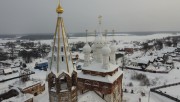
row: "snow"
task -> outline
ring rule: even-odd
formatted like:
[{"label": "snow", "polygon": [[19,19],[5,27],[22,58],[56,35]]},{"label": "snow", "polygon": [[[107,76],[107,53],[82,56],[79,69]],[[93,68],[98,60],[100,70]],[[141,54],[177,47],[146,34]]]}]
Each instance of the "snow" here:
[{"label": "snow", "polygon": [[145,58],[146,57],[142,57],[138,59],[137,63],[148,64],[149,63],[149,59]]},{"label": "snow", "polygon": [[[176,82],[180,82],[180,75],[179,77],[180,70],[177,69],[178,66],[180,69],[180,63],[178,62],[174,62],[175,67],[176,68],[171,70],[168,74],[162,74],[152,73],[142,72],[127,70],[125,69],[123,73],[123,88],[127,88],[129,90],[134,89],[135,93],[134,94],[128,93],[123,93],[124,100],[125,99],[127,99],[127,102],[138,102],[140,96],[142,100],[142,102],[148,102],[149,89],[153,87],[160,86],[166,84],[170,84]],[[134,41],[144,41],[148,40],[161,38],[169,36],[175,36],[171,34],[155,34],[151,35],[141,36],[122,34],[124,36],[115,36],[114,39],[117,40],[129,42]],[[146,86],[140,86],[139,84],[140,82],[136,80],[131,80],[131,75],[135,72],[145,74],[149,79],[150,81],[155,80],[157,84],[148,87]],[[97,94],[92,91],[90,91],[86,93],[78,96],[78,102],[104,102]],[[41,59],[36,59],[31,63],[27,64],[27,67],[31,69],[31,70],[35,72],[35,74],[31,75],[31,78],[39,79],[41,80],[45,80],[46,78],[47,72],[45,71],[34,69],[34,66],[36,62]],[[46,87],[45,91],[41,94],[37,96],[34,96],[34,102],[49,102],[48,83],[47,85],[47,81],[45,85]],[[83,76],[84,77],[92,80],[95,79],[102,81],[106,80],[106,82],[110,82],[112,83],[115,78],[122,74],[122,73],[119,69],[118,72],[114,77],[108,76],[104,77],[102,80],[100,76],[91,76],[91,77],[87,75]],[[159,95],[151,92],[150,95],[150,102],[174,102],[165,97]],[[177,87],[171,87],[162,89],[162,91],[166,91],[169,94],[174,96],[178,96],[180,91],[178,90],[180,86],[175,86]],[[9,85],[19,80],[20,79],[13,79],[15,80],[8,81],[4,83],[0,83],[0,90],[8,88],[8,84]],[[134,54],[128,56],[129,60],[134,58],[143,56],[143,54],[140,50],[139,52],[135,52]],[[69,39],[70,43],[82,41],[86,41],[84,37],[74,37],[74,39]],[[170,52],[174,50],[174,48],[166,48],[161,51],[156,52],[160,56],[161,56],[166,52]],[[19,73],[15,73],[8,75],[4,76],[0,75],[0,79],[9,78],[19,75]],[[52,40],[41,40],[40,42],[42,43],[51,44]],[[141,97],[140,92],[143,90],[146,94],[146,96]],[[93,36],[89,37],[88,36],[88,41],[94,41],[94,37]],[[0,43],[4,43],[8,41],[16,41],[14,40],[0,40]],[[108,41],[112,40],[112,36],[107,36],[107,41]],[[133,83],[133,87],[129,87],[128,85],[131,81]],[[84,59],[84,58],[83,54],[80,54],[80,59]],[[162,66],[160,69],[155,69],[158,70],[163,70],[166,68]],[[150,64],[149,69],[153,69],[155,68],[151,65]],[[78,77],[82,75],[81,70],[78,74]],[[91,70],[97,70],[99,69],[92,69],[95,68],[91,66]],[[113,70],[114,66],[113,68],[108,69],[108,71]],[[120,48],[122,44],[118,45],[117,44],[117,49],[119,45]],[[132,47],[131,43],[130,45],[127,45]],[[13,62],[7,61],[11,63]],[[101,66],[98,67],[101,68]],[[102,70],[98,70],[100,71],[102,71]],[[90,68],[86,68],[89,69],[90,69]]]},{"label": "snow", "polygon": [[15,83],[11,84],[15,87],[21,88],[22,90],[31,86],[36,85],[40,83],[40,84],[43,83],[43,82],[39,80],[33,80],[35,79],[27,81],[24,83],[20,81],[16,81]]},{"label": "snow", "polygon": [[118,70],[114,75],[110,76],[111,75],[106,75],[105,77],[99,76],[94,76],[86,74],[83,74],[83,72],[79,72],[78,74],[78,78],[80,78],[92,80],[101,81],[99,82],[113,83],[117,78],[121,76],[123,72],[122,71],[121,72],[119,68]]},{"label": "snow", "polygon": [[36,63],[38,64],[47,63],[48,61],[49,60],[41,59]]},{"label": "snow", "polygon": [[33,98],[33,95],[31,94],[22,94],[24,95],[19,95],[15,97],[10,98],[2,101],[3,102],[24,102],[28,100],[29,99]]},{"label": "snow", "polygon": [[93,91],[89,91],[85,93],[84,94],[79,96],[78,98],[78,102],[107,102],[105,101]]},{"label": "snow", "polygon": [[4,74],[11,73],[12,73],[12,69],[10,68],[4,68]]},{"label": "snow", "polygon": [[[70,77],[72,74],[74,70],[75,72],[74,67],[74,66],[71,61],[68,61],[68,65],[67,67],[66,62],[63,62],[59,64],[59,72],[57,72],[57,68],[54,66],[57,66],[57,63],[52,63],[52,67],[50,71],[51,73],[52,71],[54,75],[55,73],[56,77],[60,77],[58,76],[63,73],[63,72],[69,75]],[[67,69],[67,68],[69,68],[69,73]]]},{"label": "snow", "polygon": [[126,102],[139,102],[139,97],[141,100],[141,102],[176,102],[174,101],[173,101],[163,96],[159,95],[155,93],[153,93],[151,92],[149,97],[149,91],[146,96],[141,96],[141,94],[138,94],[134,93],[136,94],[127,93],[123,93],[124,97],[123,96],[123,100],[126,100]]},{"label": "snow", "polygon": [[173,97],[178,98],[180,99],[180,92],[179,94],[180,90],[180,85],[176,85],[178,86],[172,86],[164,88],[158,89],[160,91],[169,95]]},{"label": "snow", "polygon": [[105,69],[104,68],[102,63],[98,63],[94,61],[91,63],[89,63],[91,64],[86,67],[82,66],[82,69],[87,70],[95,71],[100,72],[109,72],[113,71],[117,68],[119,68],[119,66],[111,63],[109,63],[109,68]]}]

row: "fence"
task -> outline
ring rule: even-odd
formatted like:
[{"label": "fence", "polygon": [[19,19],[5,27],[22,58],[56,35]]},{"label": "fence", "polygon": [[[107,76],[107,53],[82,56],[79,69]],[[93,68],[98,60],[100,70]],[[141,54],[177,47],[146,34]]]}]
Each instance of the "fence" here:
[{"label": "fence", "polygon": [[28,75],[35,74],[35,72],[31,72],[30,74],[23,75],[19,75],[19,76],[7,79],[0,80],[0,83],[4,82],[18,78]]},{"label": "fence", "polygon": [[161,73],[164,74],[162,73],[166,74],[170,72],[168,71],[157,71],[151,70],[141,69],[137,69],[129,67],[126,67],[126,69],[134,70],[146,72],[155,73]]},{"label": "fence", "polygon": [[176,83],[175,83],[161,86],[153,88],[150,89],[150,91],[158,94],[166,97],[177,102],[180,102],[180,100],[179,99],[169,95],[160,91],[157,91],[157,89],[159,89],[173,86],[180,85],[180,82]]}]

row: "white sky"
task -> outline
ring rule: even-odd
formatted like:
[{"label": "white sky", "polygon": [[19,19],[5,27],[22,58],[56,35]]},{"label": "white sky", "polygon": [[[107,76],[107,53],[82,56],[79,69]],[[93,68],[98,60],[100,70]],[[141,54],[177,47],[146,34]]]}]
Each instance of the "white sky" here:
[{"label": "white sky", "polygon": [[[64,19],[66,28],[68,32],[85,32],[85,28],[93,32],[97,27],[97,17],[102,14],[103,17],[103,29],[108,29],[110,32],[113,28],[116,31],[124,32],[125,31],[129,32],[130,31],[180,31],[180,0],[61,0],[61,4],[65,11],[63,14]],[[32,33],[53,33],[55,29],[57,15],[55,11],[57,4],[57,0],[0,0],[0,34],[7,33],[15,34]]]}]

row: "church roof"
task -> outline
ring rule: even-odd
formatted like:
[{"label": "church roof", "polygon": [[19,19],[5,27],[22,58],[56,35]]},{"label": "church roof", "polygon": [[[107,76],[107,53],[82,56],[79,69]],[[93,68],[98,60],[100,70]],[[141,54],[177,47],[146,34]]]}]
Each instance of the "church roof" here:
[{"label": "church roof", "polygon": [[78,74],[78,78],[86,79],[93,80],[101,82],[112,83],[119,77],[124,73],[120,70],[118,70],[114,75],[110,76],[111,75],[106,75],[105,77],[99,76],[94,76],[87,74],[83,74],[83,72],[79,72]]}]

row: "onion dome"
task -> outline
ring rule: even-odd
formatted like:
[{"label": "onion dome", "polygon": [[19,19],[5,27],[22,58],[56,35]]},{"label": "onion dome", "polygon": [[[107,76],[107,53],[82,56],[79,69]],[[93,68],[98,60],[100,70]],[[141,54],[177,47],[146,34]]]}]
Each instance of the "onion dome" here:
[{"label": "onion dome", "polygon": [[83,48],[83,52],[86,53],[90,53],[91,52],[91,48],[87,42]]},{"label": "onion dome", "polygon": [[59,14],[62,14],[64,11],[59,2],[57,9],[56,8],[56,12]]},{"label": "onion dome", "polygon": [[91,48],[93,51],[97,48],[96,47],[94,43],[91,47]]},{"label": "onion dome", "polygon": [[116,52],[117,49],[114,43],[113,42],[110,46],[111,52]]},{"label": "onion dome", "polygon": [[111,49],[106,45],[102,48],[102,53],[103,55],[107,55],[111,53]]}]

